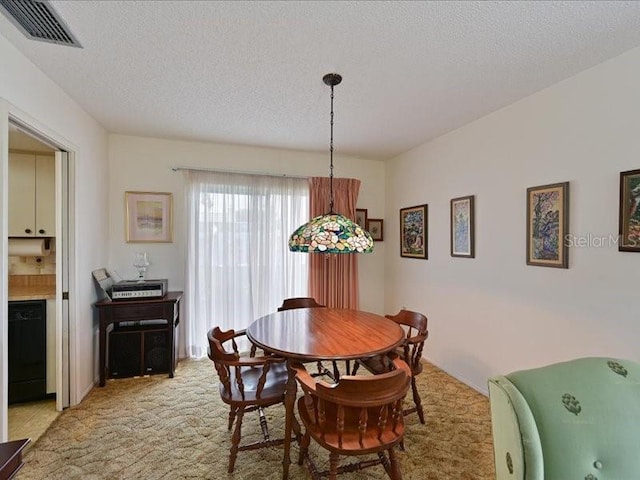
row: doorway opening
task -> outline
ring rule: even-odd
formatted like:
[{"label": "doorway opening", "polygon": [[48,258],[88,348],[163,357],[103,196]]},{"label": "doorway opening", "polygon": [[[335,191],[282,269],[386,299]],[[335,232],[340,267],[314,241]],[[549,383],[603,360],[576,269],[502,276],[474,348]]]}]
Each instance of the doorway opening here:
[{"label": "doorway opening", "polygon": [[[34,320],[34,314],[18,314],[13,323],[9,314],[8,357],[8,410],[7,415],[8,439],[30,438],[34,440],[42,434],[63,408],[69,406],[70,394],[69,317],[68,295],[70,257],[69,252],[69,198],[70,172],[69,155],[62,147],[16,119],[9,118],[9,159],[8,180],[9,188],[8,221],[8,264],[9,310],[19,310],[30,302],[42,305],[42,319]],[[39,352],[21,355],[31,335],[42,340],[30,342],[38,346]],[[33,221],[33,228],[27,224]]]}]

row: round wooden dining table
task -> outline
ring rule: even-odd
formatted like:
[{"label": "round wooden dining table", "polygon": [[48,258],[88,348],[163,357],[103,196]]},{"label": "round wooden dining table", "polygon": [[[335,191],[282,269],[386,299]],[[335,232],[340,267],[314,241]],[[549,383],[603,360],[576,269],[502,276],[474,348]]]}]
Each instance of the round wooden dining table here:
[{"label": "round wooden dining table", "polygon": [[[391,320],[377,314],[356,310],[321,308],[302,308],[276,312],[257,319],[247,328],[247,337],[260,348],[286,358],[289,365],[295,361],[305,362],[319,360],[350,360],[382,354],[391,351],[403,342],[405,335],[401,327]],[[297,389],[294,370],[290,367],[285,396],[285,427],[283,469],[283,479],[288,480],[292,428],[294,424],[294,407]]]}]

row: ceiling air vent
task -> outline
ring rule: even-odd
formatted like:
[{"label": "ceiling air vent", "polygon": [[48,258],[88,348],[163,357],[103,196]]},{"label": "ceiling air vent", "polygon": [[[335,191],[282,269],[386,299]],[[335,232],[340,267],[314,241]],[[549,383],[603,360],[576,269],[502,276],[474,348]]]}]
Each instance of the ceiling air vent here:
[{"label": "ceiling air vent", "polygon": [[49,2],[44,0],[0,0],[0,4],[3,12],[11,22],[15,25],[29,38],[36,40],[82,48],[79,42],[70,32],[68,28]]}]

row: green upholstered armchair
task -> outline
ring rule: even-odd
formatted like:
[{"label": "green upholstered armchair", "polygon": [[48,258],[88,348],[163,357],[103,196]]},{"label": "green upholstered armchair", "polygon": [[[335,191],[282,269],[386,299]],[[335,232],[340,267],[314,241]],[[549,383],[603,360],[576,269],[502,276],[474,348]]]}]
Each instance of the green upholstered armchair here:
[{"label": "green upholstered armchair", "polygon": [[640,480],[640,364],[627,360],[608,358],[581,358],[579,359],[494,377],[489,380],[489,390],[496,471],[496,480]]}]

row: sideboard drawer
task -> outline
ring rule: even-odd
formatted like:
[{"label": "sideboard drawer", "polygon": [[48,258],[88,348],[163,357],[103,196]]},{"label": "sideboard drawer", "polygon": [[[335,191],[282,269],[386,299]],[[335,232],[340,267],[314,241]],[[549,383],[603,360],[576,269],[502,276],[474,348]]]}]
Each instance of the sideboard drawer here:
[{"label": "sideboard drawer", "polygon": [[[139,320],[142,318],[151,319],[155,317],[158,318],[163,318],[165,314],[165,304],[161,303],[156,304],[145,304],[123,305],[115,305],[111,306],[113,315],[117,315],[119,319],[124,320],[128,319],[135,320]],[[170,305],[171,309],[174,306]]]}]

